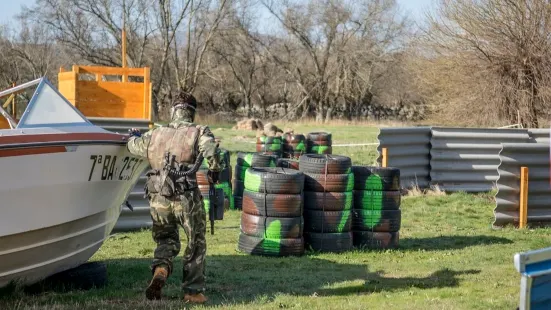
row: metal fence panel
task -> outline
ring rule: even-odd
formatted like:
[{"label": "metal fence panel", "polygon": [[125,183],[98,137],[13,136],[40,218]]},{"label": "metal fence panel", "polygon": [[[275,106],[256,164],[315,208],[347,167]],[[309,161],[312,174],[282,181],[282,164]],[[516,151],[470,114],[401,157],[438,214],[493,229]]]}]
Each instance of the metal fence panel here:
[{"label": "metal fence panel", "polygon": [[528,214],[527,212],[528,223],[549,226],[551,223],[551,190],[550,185],[549,144],[545,143],[504,143],[499,154],[501,162],[498,169],[499,175],[497,182],[498,191],[495,197],[496,205],[494,212],[495,219],[494,226],[501,227],[510,224],[517,224],[519,220],[520,184],[520,175],[521,167],[528,167]]},{"label": "metal fence panel", "polygon": [[501,143],[516,142],[529,143],[530,137],[526,129],[465,128],[454,128],[432,127],[430,159],[430,173],[431,185],[437,185],[443,190],[449,192],[463,191],[468,192],[485,192],[493,189],[498,178],[497,169],[500,163],[499,154]]},{"label": "metal fence panel", "polygon": [[[152,222],[149,209],[149,203],[144,197],[144,187],[146,179],[145,172],[139,179],[128,198],[129,203],[133,206],[134,211],[130,211],[127,207],[123,207],[121,214],[113,230],[114,232],[129,231],[152,227]],[[148,130],[149,128],[150,121],[143,119],[106,118],[96,117],[87,117],[94,124],[107,130],[124,134],[131,128],[139,129],[142,133]],[[146,171],[150,168],[148,167]]]},{"label": "metal fence panel", "polygon": [[550,142],[550,130],[548,129],[528,129],[531,138],[531,142],[538,143],[545,143],[549,144]]},{"label": "metal fence panel", "polygon": [[378,137],[379,144],[377,148],[378,154],[377,162],[382,165],[382,149],[387,147],[388,157],[388,166],[399,168],[401,176],[401,184],[402,188],[410,188],[416,186],[423,188],[428,188],[430,181],[430,145],[431,127],[406,127],[402,128],[381,128]]}]

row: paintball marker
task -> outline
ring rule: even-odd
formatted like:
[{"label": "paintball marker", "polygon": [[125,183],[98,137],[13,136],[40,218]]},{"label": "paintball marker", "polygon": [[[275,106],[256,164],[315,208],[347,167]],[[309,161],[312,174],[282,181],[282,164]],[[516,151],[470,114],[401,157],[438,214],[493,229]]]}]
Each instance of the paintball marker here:
[{"label": "paintball marker", "polygon": [[[214,221],[219,220],[223,220],[224,208],[224,194],[223,189],[216,189],[214,184],[217,180],[218,172],[210,172],[209,170],[209,175],[208,179],[209,183],[209,219],[211,226],[211,235],[215,234],[214,233]],[[216,177],[212,176],[216,175]]]}]

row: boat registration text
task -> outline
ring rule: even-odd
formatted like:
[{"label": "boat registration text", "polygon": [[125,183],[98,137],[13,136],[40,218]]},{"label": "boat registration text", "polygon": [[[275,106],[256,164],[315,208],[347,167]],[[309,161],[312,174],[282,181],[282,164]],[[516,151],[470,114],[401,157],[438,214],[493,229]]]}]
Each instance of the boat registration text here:
[{"label": "boat registration text", "polygon": [[91,168],[88,181],[94,181],[98,178],[93,176],[99,176],[101,180],[124,180],[124,181],[132,179],[137,169],[144,160],[142,159],[129,156],[121,157],[106,155],[90,155],[91,164]]}]

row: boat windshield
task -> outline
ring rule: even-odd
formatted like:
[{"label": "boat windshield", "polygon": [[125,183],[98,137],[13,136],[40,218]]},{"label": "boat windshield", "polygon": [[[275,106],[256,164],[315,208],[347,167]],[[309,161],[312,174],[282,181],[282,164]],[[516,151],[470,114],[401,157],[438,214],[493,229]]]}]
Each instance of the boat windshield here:
[{"label": "boat windshield", "polygon": [[94,125],[61,94],[56,90],[46,78],[41,78],[1,92],[0,97],[9,96],[25,91],[36,86],[35,90],[20,118],[14,117],[16,113],[14,108],[13,116],[4,109],[7,105],[0,107],[0,112],[8,122],[10,128],[18,128],[56,127],[77,126],[92,126]]}]

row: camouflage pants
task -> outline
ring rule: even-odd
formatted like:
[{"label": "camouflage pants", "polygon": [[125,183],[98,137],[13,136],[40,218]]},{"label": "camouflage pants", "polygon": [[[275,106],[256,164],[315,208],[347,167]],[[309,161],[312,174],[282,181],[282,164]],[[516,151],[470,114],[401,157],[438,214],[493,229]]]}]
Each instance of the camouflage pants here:
[{"label": "camouflage pants", "polygon": [[203,292],[205,289],[205,266],[206,244],[205,236],[206,230],[206,214],[200,190],[198,189],[187,192],[175,199],[168,199],[159,195],[152,195],[150,199],[150,209],[153,222],[152,232],[153,238],[157,245],[154,254],[154,259],[151,266],[153,273],[157,266],[166,266],[169,271],[169,276],[173,271],[173,259],[180,253],[181,245],[179,235],[179,225],[181,225],[187,237],[188,241],[183,257],[183,271],[182,288],[184,292],[189,293]]}]

